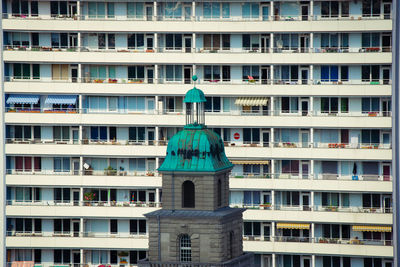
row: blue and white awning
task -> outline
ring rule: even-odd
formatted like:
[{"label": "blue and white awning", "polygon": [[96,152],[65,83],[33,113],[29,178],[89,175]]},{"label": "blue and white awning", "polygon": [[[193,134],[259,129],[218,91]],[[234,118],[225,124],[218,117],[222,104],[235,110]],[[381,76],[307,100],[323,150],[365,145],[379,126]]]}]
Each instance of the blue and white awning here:
[{"label": "blue and white awning", "polygon": [[45,103],[46,104],[52,104],[69,105],[75,105],[77,101],[77,96],[75,95],[50,95],[46,98]]},{"label": "blue and white awning", "polygon": [[8,100],[7,98],[6,104],[36,104],[39,102],[40,96],[38,95],[9,95]]}]

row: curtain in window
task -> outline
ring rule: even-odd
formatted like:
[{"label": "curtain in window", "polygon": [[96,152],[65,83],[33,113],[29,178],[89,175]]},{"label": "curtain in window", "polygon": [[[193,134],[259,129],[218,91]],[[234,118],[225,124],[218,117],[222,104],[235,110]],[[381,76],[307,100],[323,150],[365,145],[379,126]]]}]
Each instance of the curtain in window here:
[{"label": "curtain in window", "polygon": [[331,66],[330,69],[330,80],[333,81],[338,81],[338,66]]},{"label": "curtain in window", "polygon": [[250,11],[251,13],[250,8],[251,10],[250,6],[250,3],[244,3],[242,6],[242,17],[245,18],[250,18]]},{"label": "curtain in window", "polygon": [[329,81],[329,66],[324,65],[322,66],[321,67],[321,81]]},{"label": "curtain in window", "polygon": [[334,161],[323,161],[322,164],[322,172],[328,174],[337,174],[338,166],[337,168],[338,162]]},{"label": "curtain in window", "polygon": [[228,3],[222,3],[222,17],[225,18],[229,18],[230,16],[230,4]]},{"label": "curtain in window", "polygon": [[97,12],[97,3],[95,2],[88,2],[88,10],[89,18],[96,18]]},{"label": "curtain in window", "polygon": [[244,191],[244,204],[248,204],[248,205],[252,204],[252,191]]}]

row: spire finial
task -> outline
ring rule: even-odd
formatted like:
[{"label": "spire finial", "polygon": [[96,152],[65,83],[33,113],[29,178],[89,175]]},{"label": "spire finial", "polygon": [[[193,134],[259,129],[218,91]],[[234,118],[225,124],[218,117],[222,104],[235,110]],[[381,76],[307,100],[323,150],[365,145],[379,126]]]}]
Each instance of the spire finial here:
[{"label": "spire finial", "polygon": [[197,75],[193,75],[192,78],[194,86],[195,86],[196,82],[198,79]]}]

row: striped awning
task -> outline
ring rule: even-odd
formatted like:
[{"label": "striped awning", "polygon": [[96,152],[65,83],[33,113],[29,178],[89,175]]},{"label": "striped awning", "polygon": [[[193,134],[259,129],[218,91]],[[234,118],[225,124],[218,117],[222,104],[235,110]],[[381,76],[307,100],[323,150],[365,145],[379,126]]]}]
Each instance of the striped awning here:
[{"label": "striped awning", "polygon": [[260,165],[268,165],[269,163],[269,161],[267,160],[252,161],[240,160],[235,160],[231,161],[233,163],[231,164],[242,165],[253,165],[251,164]]},{"label": "striped awning", "polygon": [[75,105],[77,100],[77,96],[75,95],[50,95],[46,98],[45,103],[46,104],[58,104],[63,105],[61,104],[68,105]]},{"label": "striped awning", "polygon": [[268,98],[266,97],[240,97],[236,98],[235,104],[241,106],[266,106],[268,103]]},{"label": "striped awning", "polygon": [[310,224],[293,223],[277,223],[276,227],[278,228],[276,229],[310,229]]},{"label": "striped awning", "polygon": [[392,232],[392,227],[390,226],[385,226],[367,225],[353,225],[352,228],[353,231],[370,232]]},{"label": "striped awning", "polygon": [[40,96],[38,95],[9,95],[9,96],[7,99],[6,104],[36,104],[39,102]]}]

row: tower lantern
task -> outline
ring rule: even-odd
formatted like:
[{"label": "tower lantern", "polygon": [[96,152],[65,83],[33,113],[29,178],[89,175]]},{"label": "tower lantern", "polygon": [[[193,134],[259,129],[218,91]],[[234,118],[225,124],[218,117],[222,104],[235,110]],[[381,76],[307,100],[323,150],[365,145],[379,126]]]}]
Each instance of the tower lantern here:
[{"label": "tower lantern", "polygon": [[[205,119],[204,104],[206,101],[206,99],[203,92],[195,87],[193,89],[189,90],[186,94],[184,100],[185,105],[186,103],[186,126],[191,127],[201,127],[205,125]],[[197,76],[193,75],[192,79],[195,83],[197,80]]]}]

